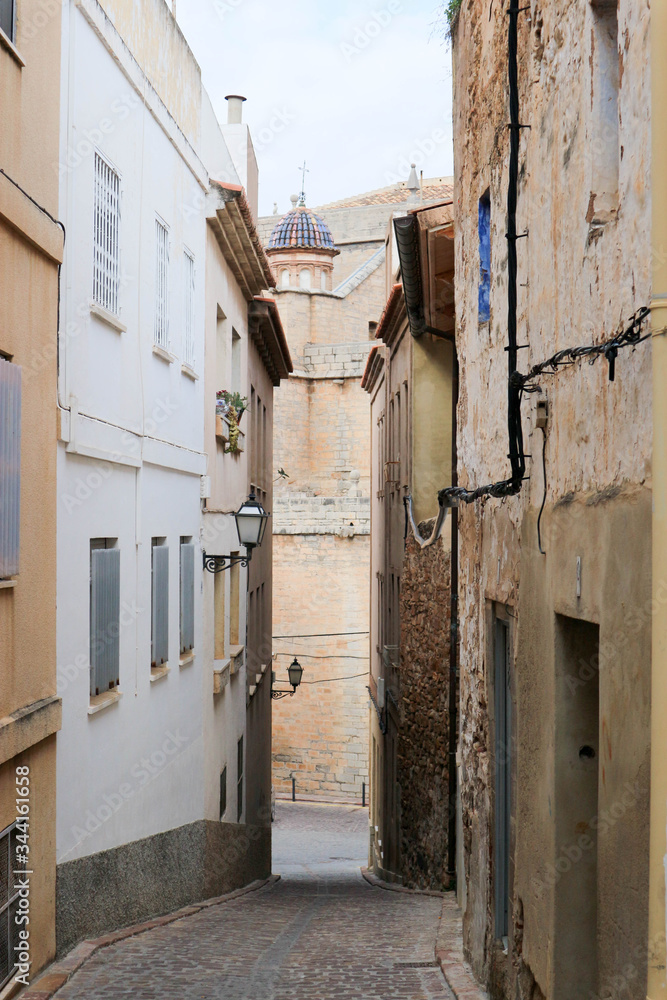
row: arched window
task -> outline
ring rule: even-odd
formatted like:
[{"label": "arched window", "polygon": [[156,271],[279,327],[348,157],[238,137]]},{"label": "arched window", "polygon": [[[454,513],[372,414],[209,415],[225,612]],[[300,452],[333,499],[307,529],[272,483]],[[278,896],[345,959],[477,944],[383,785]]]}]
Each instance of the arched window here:
[{"label": "arched window", "polygon": [[281,287],[285,288],[289,287],[290,283],[290,273],[289,269],[285,268],[281,272]]},{"label": "arched window", "polygon": [[327,274],[325,270],[321,270],[320,280],[321,290],[327,290]]},{"label": "arched window", "polygon": [[311,289],[311,270],[304,268],[300,270],[299,278],[299,282],[300,288],[305,289]]}]

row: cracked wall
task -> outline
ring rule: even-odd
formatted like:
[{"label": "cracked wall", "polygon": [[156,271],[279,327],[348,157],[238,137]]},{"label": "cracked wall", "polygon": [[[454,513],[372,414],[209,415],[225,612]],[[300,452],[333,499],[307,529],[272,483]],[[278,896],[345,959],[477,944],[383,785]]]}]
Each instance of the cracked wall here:
[{"label": "cracked wall", "polygon": [[[582,861],[569,861],[563,851],[587,853],[576,838],[594,835],[597,853],[596,996],[605,997],[624,974],[624,997],[640,1000],[644,991],[647,877],[650,631],[651,346],[648,342],[618,355],[615,382],[609,382],[606,362],[579,363],[540,382],[550,408],[545,442],[546,498],[541,527],[543,554],[538,549],[537,516],[543,499],[542,432],[536,425],[536,397],[524,397],[522,411],[528,479],[518,497],[460,507],[461,726],[459,746],[465,945],[473,967],[493,995],[577,999],[581,988],[564,952],[564,934],[576,928],[576,907],[567,926],[555,919],[559,895]],[[650,298],[650,262],[648,4],[619,0],[616,45],[618,77],[616,122],[600,122],[599,91],[615,82],[601,71],[595,48],[601,7],[584,0],[535,3],[519,17],[520,121],[532,127],[521,131],[517,231],[529,234],[518,243],[518,339],[522,372],[558,349],[603,341]],[[507,16],[501,6],[465,0],[453,33],[457,340],[460,375],[457,437],[460,484],[472,488],[507,476],[507,253],[505,236],[508,165]],[[556,657],[556,616],[599,626],[600,660],[585,670],[599,685],[599,728],[594,743],[599,795],[597,814],[578,817],[555,799],[565,769],[589,766],[573,752],[560,722],[574,701]],[[496,842],[494,834],[496,765],[492,623],[499,614],[509,621],[513,720],[511,756],[510,891],[507,956],[495,931]],[[478,201],[488,188],[491,200],[491,315],[489,323],[478,323]],[[573,823],[571,839],[554,820],[557,808]],[[574,685],[583,666],[574,663],[563,668]],[[609,179],[608,163],[616,158],[616,192]],[[581,595],[577,597],[577,557],[582,561]]]}]

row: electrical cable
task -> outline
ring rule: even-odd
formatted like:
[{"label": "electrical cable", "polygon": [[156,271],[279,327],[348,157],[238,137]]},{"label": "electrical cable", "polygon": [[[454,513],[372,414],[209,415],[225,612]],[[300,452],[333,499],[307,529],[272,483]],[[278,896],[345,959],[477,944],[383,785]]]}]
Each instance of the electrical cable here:
[{"label": "electrical cable", "polygon": [[301,684],[310,684],[310,685],[336,682],[368,676],[368,671],[361,672],[362,673],[340,677],[319,679],[312,681],[301,681]]},{"label": "electrical cable", "polygon": [[547,491],[546,453],[546,428],[542,427],[543,440],[542,451],[542,460],[543,472],[544,490],[542,502],[538,516],[537,523],[538,546],[540,554],[547,554],[542,546],[541,537],[541,520],[546,501]]},{"label": "electrical cable", "polygon": [[510,128],[510,155],[507,206],[508,276],[508,343],[505,349],[508,353],[508,430],[511,473],[509,478],[470,490],[457,486],[451,486],[437,492],[440,507],[456,506],[459,502],[470,503],[486,497],[502,498],[518,494],[526,477],[521,410],[523,393],[541,391],[536,379],[540,374],[553,373],[583,357],[589,358],[591,364],[603,355],[609,363],[609,380],[614,382],[616,358],[620,349],[629,346],[633,347],[650,337],[651,333],[642,335],[641,329],[650,312],[644,305],[636,311],[626,329],[600,344],[566,349],[555,354],[550,359],[533,366],[525,376],[517,370],[517,351],[526,345],[517,346],[517,266],[516,241],[529,233],[516,234],[516,213],[518,186],[519,137],[521,128],[530,127],[519,122],[518,64],[517,59],[518,38],[517,25],[519,12],[530,8],[513,6],[516,0],[509,0],[508,59]]},{"label": "electrical cable", "polygon": [[308,638],[319,637],[335,637],[351,635],[370,635],[369,630],[356,632],[356,631],[333,633],[294,634],[292,635],[275,635],[271,637],[274,639]]}]

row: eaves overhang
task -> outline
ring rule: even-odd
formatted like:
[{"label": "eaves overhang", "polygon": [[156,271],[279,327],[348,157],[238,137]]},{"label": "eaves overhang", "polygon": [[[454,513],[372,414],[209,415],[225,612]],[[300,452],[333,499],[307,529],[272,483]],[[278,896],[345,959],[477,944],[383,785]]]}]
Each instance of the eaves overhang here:
[{"label": "eaves overhang", "polygon": [[214,232],[222,253],[247,301],[250,302],[263,291],[276,286],[276,280],[256,230],[254,219],[243,188],[237,185],[212,180],[207,202],[207,222]]},{"label": "eaves overhang", "polygon": [[406,320],[406,305],[403,284],[397,283],[393,287],[377,327],[375,336],[377,340],[383,341],[388,347],[392,348],[403,328]]},{"label": "eaves overhang", "polygon": [[386,349],[383,344],[375,344],[369,353],[361,382],[361,387],[369,393],[373,392],[383,372],[385,364],[385,353]]},{"label": "eaves overhang", "polygon": [[273,385],[278,386],[281,380],[287,378],[293,370],[289,349],[276,302],[273,298],[257,296],[251,300],[248,307],[248,318],[250,335],[256,347]]}]

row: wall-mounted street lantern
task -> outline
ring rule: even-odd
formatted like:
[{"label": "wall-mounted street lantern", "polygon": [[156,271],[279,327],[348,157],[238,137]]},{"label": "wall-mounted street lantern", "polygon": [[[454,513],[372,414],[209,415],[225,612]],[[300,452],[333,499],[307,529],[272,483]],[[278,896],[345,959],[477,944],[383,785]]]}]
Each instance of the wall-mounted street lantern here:
[{"label": "wall-mounted street lantern", "polygon": [[251,558],[253,549],[261,545],[264,535],[269,514],[265,510],[252,492],[248,498],[234,515],[236,522],[239,541],[246,549],[245,555],[231,556],[213,556],[203,553],[203,564],[205,569],[212,573],[221,572],[237,564],[247,566]]},{"label": "wall-mounted street lantern", "polygon": [[303,669],[295,656],[288,668],[288,672],[289,682],[293,690],[285,689],[274,689],[272,686],[271,695],[272,699],[279,699],[288,696],[293,696],[301,682],[303,673]]}]

